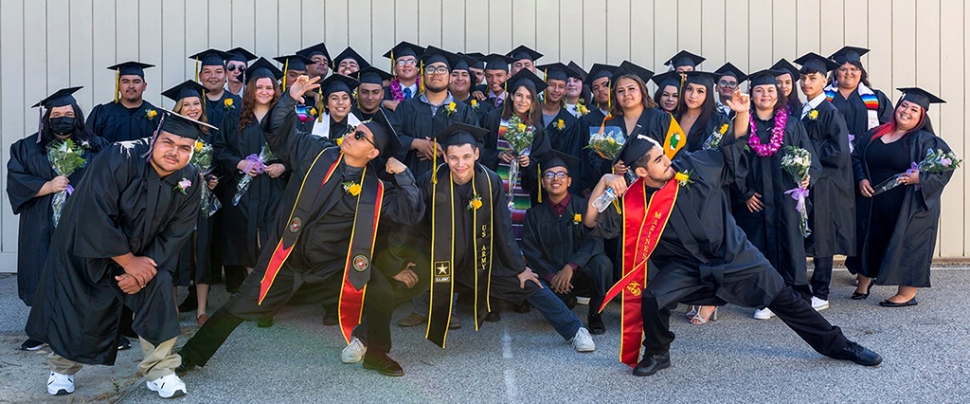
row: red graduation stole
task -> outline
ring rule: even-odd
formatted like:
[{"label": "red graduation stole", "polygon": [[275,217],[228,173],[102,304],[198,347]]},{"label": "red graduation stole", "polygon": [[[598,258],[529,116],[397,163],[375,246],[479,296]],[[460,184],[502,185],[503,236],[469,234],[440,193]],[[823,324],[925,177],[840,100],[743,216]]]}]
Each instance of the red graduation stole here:
[{"label": "red graduation stole", "polygon": [[622,198],[623,219],[622,250],[622,263],[623,277],[607,293],[599,310],[602,311],[610,300],[622,292],[622,303],[620,361],[632,367],[638,363],[642,338],[641,295],[647,281],[646,263],[657,244],[669,218],[678,195],[679,185],[677,179],[672,178],[666,185],[652,195],[648,203],[646,199],[646,190],[642,180],[631,186]]},{"label": "red graduation stole", "polygon": [[[379,180],[367,181],[366,166],[361,176],[361,191],[357,196],[357,206],[344,267],[338,307],[340,329],[348,344],[354,327],[360,323],[367,281],[370,274],[374,243],[377,233],[384,190],[383,183]],[[319,153],[308,170],[280,240],[274,250],[260,284],[259,305],[263,301],[280,269],[289,256],[303,229],[303,220],[311,216],[311,210],[318,193],[322,198],[334,192],[346,192],[342,189],[342,184],[329,183],[343,156],[337,149],[329,148]],[[334,158],[333,153],[339,153],[321,180],[320,172],[315,173],[313,169],[321,158]],[[309,192],[304,193],[307,183],[313,184],[319,181],[320,185],[316,194]],[[361,204],[362,200],[366,202],[373,200],[373,204],[369,203]],[[324,156],[329,150],[333,150],[330,155]]]}]

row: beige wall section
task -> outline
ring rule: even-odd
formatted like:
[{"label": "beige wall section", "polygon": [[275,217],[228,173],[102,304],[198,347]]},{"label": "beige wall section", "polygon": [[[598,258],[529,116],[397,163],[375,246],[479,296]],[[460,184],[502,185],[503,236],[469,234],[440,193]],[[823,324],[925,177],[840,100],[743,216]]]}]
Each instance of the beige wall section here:
[{"label": "beige wall section", "polygon": [[[747,71],[765,68],[781,57],[791,59],[810,50],[827,55],[847,43],[873,49],[864,59],[873,84],[895,100],[899,95],[895,87],[919,85],[949,101],[929,113],[939,133],[962,157],[970,154],[965,140],[968,82],[965,67],[970,49],[970,32],[964,27],[970,16],[970,6],[958,0],[909,0],[379,0],[0,0],[0,122],[3,162],[9,159],[9,144],[35,131],[37,114],[27,107],[56,89],[72,84],[86,87],[76,95],[84,111],[112,98],[113,74],[104,67],[132,58],[159,66],[145,71],[149,87],[145,97],[154,104],[171,108],[172,102],[161,98],[160,91],[194,76],[194,63],[185,56],[210,47],[226,49],[240,45],[268,58],[325,40],[333,55],[350,45],[385,70],[390,62],[380,56],[397,41],[405,40],[457,50],[504,53],[519,43],[533,46],[546,55],[540,63],[573,60],[587,68],[594,62],[618,63],[627,59],[660,72],[664,60],[684,48],[709,58],[700,68],[711,71],[727,60]],[[970,241],[965,200],[968,184],[965,168],[957,171],[945,192],[937,256],[947,258],[970,258]],[[0,272],[14,272],[19,224],[4,196],[0,202]],[[514,3],[518,12],[508,13]]]}]

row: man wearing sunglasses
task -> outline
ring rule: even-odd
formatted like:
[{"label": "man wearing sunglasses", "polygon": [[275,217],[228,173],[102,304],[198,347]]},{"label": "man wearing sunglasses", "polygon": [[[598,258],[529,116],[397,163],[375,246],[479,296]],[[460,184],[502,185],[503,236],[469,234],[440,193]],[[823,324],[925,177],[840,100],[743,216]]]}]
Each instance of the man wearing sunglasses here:
[{"label": "man wearing sunglasses", "polygon": [[227,81],[225,89],[231,94],[241,98],[245,87],[243,81],[245,77],[244,73],[248,66],[248,62],[258,58],[256,55],[241,47],[237,47],[228,51],[233,56],[226,61]]},{"label": "man wearing sunglasses", "polygon": [[[179,372],[205,365],[235,328],[245,320],[255,320],[278,311],[299,292],[299,301],[309,296],[324,301],[338,301],[338,313],[342,335],[350,344],[353,330],[363,316],[367,325],[368,348],[363,357],[363,367],[392,377],[405,374],[400,365],[388,356],[391,345],[389,325],[393,309],[392,291],[388,279],[373,265],[374,241],[379,224],[396,223],[403,226],[412,226],[420,221],[425,210],[413,177],[407,167],[391,156],[400,148],[400,141],[382,112],[357,127],[352,136],[345,136],[337,148],[326,139],[301,131],[295,108],[307,92],[317,90],[321,77],[299,76],[289,87],[288,96],[283,96],[262,124],[266,139],[275,156],[294,171],[283,196],[274,228],[254,270],[226,305],[217,310],[181,351],[183,360]],[[378,178],[378,172],[386,172],[392,180],[386,184]],[[231,363],[235,358],[223,358]]]}]

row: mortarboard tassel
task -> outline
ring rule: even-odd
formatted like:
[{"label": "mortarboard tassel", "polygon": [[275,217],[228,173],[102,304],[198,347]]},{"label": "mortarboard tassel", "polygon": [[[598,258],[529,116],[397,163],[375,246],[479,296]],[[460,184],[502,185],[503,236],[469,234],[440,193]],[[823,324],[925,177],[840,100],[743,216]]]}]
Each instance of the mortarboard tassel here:
[{"label": "mortarboard tassel", "polygon": [[317,107],[317,122],[323,122],[323,92],[322,88],[318,88],[318,95],[316,103]]},{"label": "mortarboard tassel", "polygon": [[120,89],[120,68],[116,68],[115,86],[115,90],[114,99],[115,103],[118,103],[119,99]]},{"label": "mortarboard tassel", "polygon": [[166,117],[166,113],[163,113],[160,119],[157,127],[151,138],[149,148],[147,152],[141,156],[147,160],[149,160],[151,157],[155,143],[160,132],[160,129],[163,124]]},{"label": "mortarboard tassel", "polygon": [[424,63],[423,59],[420,63],[419,73],[418,80],[419,90],[419,94],[423,94],[425,91],[424,81],[422,80],[424,75]]},{"label": "mortarboard tassel", "polygon": [[541,164],[537,164],[537,182],[538,188],[537,197],[538,203],[542,204],[542,193],[543,191],[541,186],[542,172],[541,168]]},{"label": "mortarboard tassel", "polygon": [[42,135],[41,134],[43,127],[43,106],[40,107],[42,108],[38,108],[38,126],[36,142],[34,143],[40,143],[42,139]]},{"label": "mortarboard tassel", "polygon": [[[543,102],[548,99],[547,91],[548,89],[548,68],[547,68],[545,69],[544,70],[544,75],[545,81],[547,85],[546,89],[543,90],[543,95],[542,93],[543,98]],[[540,190],[540,198],[539,202],[541,203],[541,187]]]},{"label": "mortarboard tassel", "polygon": [[282,81],[282,91],[286,91],[287,86],[285,85],[287,84],[286,79],[287,81],[288,65],[289,59],[286,59],[283,72],[284,73]]},{"label": "mortarboard tassel", "polygon": [[391,69],[390,70],[392,73],[392,75],[396,76],[396,70],[395,72],[396,62],[393,49],[390,52],[391,65]]},{"label": "mortarboard tassel", "polygon": [[197,56],[195,59],[195,80],[198,84],[199,82],[199,69],[200,71],[199,64],[199,59]]}]

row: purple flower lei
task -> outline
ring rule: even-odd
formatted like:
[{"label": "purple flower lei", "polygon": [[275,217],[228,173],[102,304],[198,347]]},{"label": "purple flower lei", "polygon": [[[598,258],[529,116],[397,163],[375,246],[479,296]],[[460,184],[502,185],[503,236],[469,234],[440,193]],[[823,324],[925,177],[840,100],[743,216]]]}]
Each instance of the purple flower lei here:
[{"label": "purple flower lei", "polygon": [[[393,100],[399,102],[404,100],[404,96],[402,87],[398,78],[394,77],[389,85],[389,89]],[[421,77],[417,77],[416,84],[420,89],[420,83]],[[412,98],[418,95],[416,94],[412,94]]]},{"label": "purple flower lei", "polygon": [[780,150],[783,141],[788,115],[786,111],[782,110],[775,114],[775,120],[774,125],[770,131],[771,135],[768,144],[762,144],[756,132],[756,126],[754,118],[754,114],[749,115],[749,121],[751,129],[751,134],[748,140],[748,147],[761,157],[769,157],[776,153]]}]

